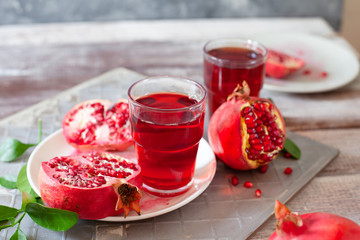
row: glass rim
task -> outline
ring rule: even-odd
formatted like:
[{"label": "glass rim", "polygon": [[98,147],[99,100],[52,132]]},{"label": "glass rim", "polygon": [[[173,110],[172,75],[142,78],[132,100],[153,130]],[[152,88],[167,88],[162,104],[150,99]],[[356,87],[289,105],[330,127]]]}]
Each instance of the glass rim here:
[{"label": "glass rim", "polygon": [[[194,80],[192,80],[188,78],[176,76],[166,75],[159,75],[155,76],[147,77],[145,78],[137,81],[130,86],[128,90],[128,95],[129,101],[133,104],[149,110],[160,112],[174,112],[188,110],[199,107],[206,101],[207,93],[207,92],[204,86],[198,82]],[[143,104],[136,101],[131,94],[132,89],[137,85],[147,81],[153,81],[157,79],[161,79],[162,78],[168,78],[175,79],[192,84],[198,87],[204,93],[200,100],[193,104],[192,105],[180,108],[160,109],[162,108],[151,107]],[[158,92],[152,92],[155,93],[163,93],[160,91]],[[143,95],[139,97],[146,96],[147,95]]]},{"label": "glass rim", "polygon": [[[216,62],[221,64],[236,63],[247,65],[254,65],[261,62],[265,62],[268,54],[268,50],[267,49],[264,45],[259,42],[255,40],[244,38],[220,38],[216,39],[213,39],[206,42],[203,48],[203,54],[212,61]],[[236,47],[244,47],[245,45],[238,46],[241,44],[248,44],[248,46],[254,46],[257,52],[260,52],[256,49],[260,49],[264,52],[262,53],[261,54],[262,58],[260,59],[252,60],[245,63],[240,62],[242,61],[236,60],[232,60],[220,58],[209,54],[209,51],[213,49],[214,49],[218,48],[216,47],[209,49],[207,48],[212,44],[217,43],[221,43],[223,42],[220,47],[231,47],[229,46]],[[250,48],[248,49],[252,49],[254,48]]]}]

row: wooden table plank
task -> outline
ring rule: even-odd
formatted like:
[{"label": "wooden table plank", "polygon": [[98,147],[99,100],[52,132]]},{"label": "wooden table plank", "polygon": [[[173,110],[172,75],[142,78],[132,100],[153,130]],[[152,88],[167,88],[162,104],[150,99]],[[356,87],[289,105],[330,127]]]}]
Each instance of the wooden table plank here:
[{"label": "wooden table plank", "polygon": [[[30,105],[40,101],[81,82],[117,67],[126,67],[146,75],[179,75],[188,77],[203,83],[202,66],[202,54],[201,49],[204,43],[203,41],[182,42],[139,42],[123,42],[119,43],[45,46],[34,46],[0,47],[0,51],[7,57],[0,58],[0,64],[4,70],[0,72],[0,118],[3,118]],[[261,96],[273,99],[287,120],[287,126],[289,130],[301,130],[323,128],[347,128],[360,126],[360,111],[354,111],[360,108],[360,86],[360,78],[358,78],[352,84],[342,89],[326,93],[308,94],[291,94],[262,90]]]}]

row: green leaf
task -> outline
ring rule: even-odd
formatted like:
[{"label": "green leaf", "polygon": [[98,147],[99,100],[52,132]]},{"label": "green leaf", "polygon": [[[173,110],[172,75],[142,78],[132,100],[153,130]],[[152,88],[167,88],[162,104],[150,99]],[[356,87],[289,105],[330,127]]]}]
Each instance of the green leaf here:
[{"label": "green leaf", "polygon": [[38,139],[38,143],[34,144],[27,144],[13,138],[9,138],[4,141],[0,144],[0,161],[5,162],[10,162],[16,159],[22,155],[28,148],[35,146],[41,142],[42,140],[42,122],[40,118],[38,121],[39,136]]},{"label": "green leaf", "polygon": [[10,240],[25,240],[27,239],[25,234],[18,228],[12,236],[11,236]]},{"label": "green leaf", "polygon": [[21,169],[18,175],[17,180],[17,187],[19,190],[19,191],[28,193],[29,194],[33,197],[35,198],[39,197],[33,189],[32,189],[27,177],[27,173],[26,168],[27,170],[27,164],[25,164]]},{"label": "green leaf", "polygon": [[30,203],[36,203],[37,201],[37,200],[33,195],[32,197],[29,193],[25,192],[22,192],[22,203],[21,210],[24,211],[25,211],[26,207],[27,204]]},{"label": "green leaf", "polygon": [[16,179],[17,181],[17,176],[13,175],[5,175],[1,177],[0,178],[0,185],[6,188],[11,189],[15,189],[17,188]]},{"label": "green leaf", "polygon": [[[9,218],[11,219],[7,220],[0,221],[0,231],[3,229],[10,228],[8,227],[12,227],[16,224],[14,224],[15,222],[15,218]],[[10,221],[10,225],[9,223]]]},{"label": "green leaf", "polygon": [[43,201],[42,201],[41,197],[37,197],[36,200],[36,202],[42,205],[44,205]]},{"label": "green leaf", "polygon": [[284,146],[284,150],[288,152],[289,154],[290,152],[290,155],[296,159],[300,159],[301,155],[301,151],[297,145],[291,140],[287,138],[286,139]]},{"label": "green leaf", "polygon": [[0,221],[6,220],[10,220],[11,218],[15,218],[18,214],[21,211],[15,208],[10,207],[2,205],[0,205]]},{"label": "green leaf", "polygon": [[0,161],[5,162],[10,162],[16,159],[22,155],[27,149],[33,146],[38,145],[36,144],[29,144],[23,143],[16,139],[12,138],[8,138],[3,142],[1,143],[0,148]]},{"label": "green leaf", "polygon": [[29,203],[26,207],[26,211],[31,218],[35,222],[39,225],[45,228],[55,231],[65,231],[69,229],[75,225],[78,220],[78,214],[70,211],[46,207],[37,203]]}]

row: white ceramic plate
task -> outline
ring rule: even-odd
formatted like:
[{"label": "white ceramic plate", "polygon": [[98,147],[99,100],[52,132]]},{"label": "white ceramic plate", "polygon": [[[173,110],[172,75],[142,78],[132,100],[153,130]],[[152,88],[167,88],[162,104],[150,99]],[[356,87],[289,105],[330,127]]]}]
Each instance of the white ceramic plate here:
[{"label": "white ceramic plate", "polygon": [[356,55],[352,51],[329,39],[308,34],[290,33],[283,33],[281,34],[268,34],[254,37],[255,39],[263,44],[268,48],[283,52],[305,60],[306,64],[304,68],[284,79],[277,79],[266,77],[264,83],[264,89],[295,93],[310,93],[330,91],[344,86],[355,79],[359,72],[359,61]]},{"label": "white ceramic plate", "polygon": [[[182,207],[200,195],[209,185],[215,175],[216,167],[216,161],[214,153],[208,144],[204,139],[201,139],[197,156],[194,177],[194,181],[192,187],[185,193],[179,196],[166,198],[154,196],[145,192],[140,202],[141,212],[140,216],[133,212],[131,212],[125,219],[122,215],[109,217],[100,220],[117,222],[141,220],[161,215]],[[75,149],[67,143],[62,134],[62,129],[54,133],[45,139],[41,144],[36,147],[30,156],[27,168],[27,174],[30,184],[36,193],[40,195],[38,183],[38,175],[42,160],[43,162],[57,156],[64,156],[69,155],[75,152]],[[120,155],[134,161],[136,158],[135,153],[133,148],[129,148],[127,151],[121,152],[118,154]]]}]

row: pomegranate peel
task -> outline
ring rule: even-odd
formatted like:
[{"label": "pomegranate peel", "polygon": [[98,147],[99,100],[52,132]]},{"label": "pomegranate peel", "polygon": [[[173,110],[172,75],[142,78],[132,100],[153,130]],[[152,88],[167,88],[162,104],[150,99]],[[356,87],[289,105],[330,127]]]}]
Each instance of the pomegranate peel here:
[{"label": "pomegranate peel", "polygon": [[110,101],[101,99],[94,99],[79,103],[69,110],[63,119],[62,126],[64,136],[68,143],[81,151],[106,150],[115,150],[120,151],[124,150],[133,144],[130,128],[129,115],[129,110],[127,100],[121,99],[113,104]]},{"label": "pomegranate peel", "polygon": [[274,104],[270,100],[262,98],[249,96],[249,88],[245,80],[242,87],[238,85],[232,94],[229,95],[228,101],[224,103],[215,111],[210,120],[208,131],[209,143],[217,157],[227,165],[232,168],[240,170],[246,170],[255,169],[266,164],[274,159],[282,149],[286,138],[285,125],[283,118],[280,112]]},{"label": "pomegranate peel", "polygon": [[296,212],[292,212],[284,205],[280,201],[276,200],[275,207],[275,216],[277,220],[275,232],[269,237],[269,240],[288,240],[292,239],[303,240],[307,239],[322,240],[345,240],[358,239],[360,236],[360,226],[354,222],[346,218],[334,214],[317,212],[300,215]]},{"label": "pomegranate peel", "polygon": [[274,78],[284,78],[288,76],[290,74],[304,67],[305,63],[306,62],[301,59],[297,58],[284,53],[273,50],[268,49],[268,57],[266,62],[265,69],[266,75],[267,75]]},{"label": "pomegranate peel", "polygon": [[132,208],[140,215],[139,203],[141,196],[141,191],[142,179],[140,175],[141,170],[140,166],[128,160],[117,155],[105,152],[92,152],[62,157],[56,157],[47,161],[43,162],[39,174],[39,185],[41,197],[45,205],[50,207],[68,210],[78,213],[80,219],[99,219],[124,213],[125,218]]}]

